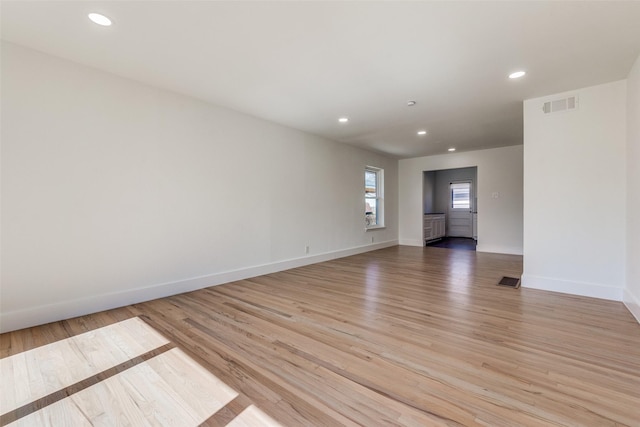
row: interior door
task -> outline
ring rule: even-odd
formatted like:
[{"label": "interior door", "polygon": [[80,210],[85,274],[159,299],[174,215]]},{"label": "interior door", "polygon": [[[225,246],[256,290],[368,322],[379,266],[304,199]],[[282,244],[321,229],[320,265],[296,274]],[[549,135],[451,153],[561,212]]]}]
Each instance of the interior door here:
[{"label": "interior door", "polygon": [[473,238],[473,219],[472,214],[473,208],[472,204],[473,196],[473,186],[472,181],[459,181],[450,183],[448,218],[448,236],[453,237],[462,237]]}]

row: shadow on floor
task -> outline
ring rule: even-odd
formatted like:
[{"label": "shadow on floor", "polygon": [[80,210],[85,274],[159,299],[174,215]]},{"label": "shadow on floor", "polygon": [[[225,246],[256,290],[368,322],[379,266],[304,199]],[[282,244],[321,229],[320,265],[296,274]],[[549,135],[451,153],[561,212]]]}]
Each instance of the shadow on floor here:
[{"label": "shadow on floor", "polygon": [[454,249],[469,250],[475,251],[477,243],[474,239],[470,238],[452,237],[445,237],[443,239],[429,243],[425,246],[444,248]]}]

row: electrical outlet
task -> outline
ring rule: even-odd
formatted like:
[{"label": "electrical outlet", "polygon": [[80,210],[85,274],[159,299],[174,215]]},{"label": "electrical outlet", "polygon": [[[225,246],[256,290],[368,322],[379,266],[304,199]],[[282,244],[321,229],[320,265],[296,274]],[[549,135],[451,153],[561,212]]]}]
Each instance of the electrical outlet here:
[{"label": "electrical outlet", "polygon": [[305,246],[305,254],[309,254],[310,250],[310,246],[306,245],[308,246]]}]

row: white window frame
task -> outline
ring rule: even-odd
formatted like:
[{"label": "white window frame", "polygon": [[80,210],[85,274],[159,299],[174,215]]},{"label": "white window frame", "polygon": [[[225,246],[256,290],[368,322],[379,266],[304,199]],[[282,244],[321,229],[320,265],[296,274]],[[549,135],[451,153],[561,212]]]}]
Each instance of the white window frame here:
[{"label": "white window frame", "polygon": [[371,166],[365,166],[365,177],[367,172],[372,172],[376,174],[376,196],[374,197],[367,196],[366,189],[366,177],[365,180],[365,208],[368,199],[376,199],[376,224],[372,225],[365,225],[366,230],[385,228],[384,221],[384,169]]},{"label": "white window frame", "polygon": [[[468,211],[472,210],[473,204],[473,182],[470,180],[465,180],[463,181],[454,181],[450,183],[449,188],[449,210],[458,211]],[[469,206],[467,207],[454,207],[454,186],[459,186],[462,185],[468,186],[469,192],[468,200]]]}]

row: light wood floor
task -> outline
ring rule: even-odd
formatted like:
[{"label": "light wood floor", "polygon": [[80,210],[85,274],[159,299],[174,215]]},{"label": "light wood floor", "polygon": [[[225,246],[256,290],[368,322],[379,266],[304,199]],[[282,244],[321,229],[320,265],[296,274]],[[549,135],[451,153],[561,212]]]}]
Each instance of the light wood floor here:
[{"label": "light wood floor", "polygon": [[204,425],[255,425],[265,414],[284,425],[420,425],[478,425],[501,426],[530,425],[640,426],[640,327],[621,303],[527,289],[513,289],[495,286],[502,276],[520,276],[522,257],[440,249],[400,246],[278,273],[2,335],[0,339],[0,356],[4,358],[137,316],[240,395],[205,421]]}]

